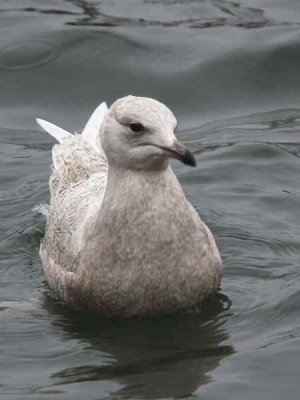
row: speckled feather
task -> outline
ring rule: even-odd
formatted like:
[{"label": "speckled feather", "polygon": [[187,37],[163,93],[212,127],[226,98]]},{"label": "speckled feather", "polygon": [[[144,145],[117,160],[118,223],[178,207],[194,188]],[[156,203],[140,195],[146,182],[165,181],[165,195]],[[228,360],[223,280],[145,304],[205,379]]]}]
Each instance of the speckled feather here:
[{"label": "speckled feather", "polygon": [[[45,273],[50,286],[68,303],[101,312],[106,315],[148,315],[185,309],[199,303],[218,288],[222,275],[221,259],[212,234],[187,200],[176,177],[167,162],[165,154],[151,145],[144,146],[145,138],[141,139],[129,136],[127,125],[131,121],[140,121],[149,129],[148,142],[165,144],[175,138],[173,130],[176,125],[176,119],[168,108],[155,100],[130,96],[119,100],[106,112],[103,123],[100,117],[97,128],[94,122],[92,135],[71,135],[63,138],[61,143],[53,147],[53,169],[50,181],[51,198],[44,240],[41,245],[40,253]],[[162,168],[156,168],[158,158]],[[94,134],[101,129],[101,135]],[[114,128],[120,132],[114,134]]]}]

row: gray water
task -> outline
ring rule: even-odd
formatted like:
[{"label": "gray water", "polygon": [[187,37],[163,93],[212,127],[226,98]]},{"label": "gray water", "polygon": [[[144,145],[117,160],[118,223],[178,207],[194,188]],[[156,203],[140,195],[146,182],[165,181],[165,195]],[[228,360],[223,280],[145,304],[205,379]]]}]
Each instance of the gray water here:
[{"label": "gray water", "polygon": [[[0,246],[0,398],[4,400],[70,400],[190,398],[205,400],[265,400],[299,400],[300,336],[300,227],[300,0],[195,0],[67,1],[1,0],[0,5]],[[154,97],[168,104],[180,121],[178,136],[195,154],[198,164],[196,170],[174,162],[174,169],[188,197],[214,233],[221,251],[225,273],[221,289],[206,305],[202,313],[178,314],[145,319],[109,320],[71,309],[52,297],[43,275],[38,250],[44,227],[44,220],[30,211],[33,205],[49,200],[48,179],[50,173],[52,138],[37,127],[35,117],[45,118],[68,129],[80,132],[91,112],[102,100],[111,101],[128,94]]]}]

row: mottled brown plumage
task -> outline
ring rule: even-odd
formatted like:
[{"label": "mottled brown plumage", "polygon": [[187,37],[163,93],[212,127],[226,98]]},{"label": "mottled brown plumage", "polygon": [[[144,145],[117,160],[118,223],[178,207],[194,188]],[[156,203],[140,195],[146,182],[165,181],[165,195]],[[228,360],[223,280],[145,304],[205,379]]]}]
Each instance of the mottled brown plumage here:
[{"label": "mottled brown plumage", "polygon": [[[193,156],[175,139],[174,132],[177,122],[170,110],[162,104],[152,99],[129,96],[115,102],[107,112],[103,109],[95,113],[83,135],[68,136],[64,133],[60,144],[53,148],[53,170],[50,181],[51,200],[48,212],[45,236],[41,245],[40,253],[45,273],[50,286],[68,303],[98,311],[106,315],[148,315],[186,309],[199,303],[218,288],[222,275],[221,259],[212,234],[187,200],[168,162],[169,157],[177,158],[193,166]],[[139,124],[143,127],[142,132],[133,132],[130,127],[132,123]]]}]

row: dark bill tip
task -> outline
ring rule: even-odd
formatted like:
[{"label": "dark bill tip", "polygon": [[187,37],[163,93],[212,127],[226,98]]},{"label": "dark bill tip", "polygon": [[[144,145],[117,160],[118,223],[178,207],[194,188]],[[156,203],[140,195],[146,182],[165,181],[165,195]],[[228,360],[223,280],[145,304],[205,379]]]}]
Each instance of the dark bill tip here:
[{"label": "dark bill tip", "polygon": [[167,153],[169,157],[174,158],[182,162],[187,165],[194,167],[196,166],[196,161],[192,152],[186,148],[183,144],[177,141],[175,141],[172,146],[167,147],[165,146],[157,146],[162,149]]},{"label": "dark bill tip", "polygon": [[193,154],[190,150],[186,149],[185,153],[182,156],[181,154],[180,160],[185,164],[194,167],[196,167],[197,164],[195,158]]}]

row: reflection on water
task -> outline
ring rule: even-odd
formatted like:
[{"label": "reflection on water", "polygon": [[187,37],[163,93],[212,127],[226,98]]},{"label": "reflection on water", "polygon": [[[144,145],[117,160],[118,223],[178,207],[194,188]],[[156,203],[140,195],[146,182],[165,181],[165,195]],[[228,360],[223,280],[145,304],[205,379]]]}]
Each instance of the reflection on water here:
[{"label": "reflection on water", "polygon": [[[212,1],[199,0],[198,5],[199,18],[192,13],[185,19],[180,18],[180,11],[185,11],[180,5],[184,4],[188,5],[195,2],[189,0],[183,1],[130,1],[126,3],[114,4],[112,8],[109,1],[98,2],[98,1],[78,0],[73,3],[78,7],[68,9],[63,3],[60,8],[47,7],[38,5],[33,7],[7,7],[2,9],[2,12],[11,12],[15,11],[55,15],[74,16],[75,18],[69,20],[65,23],[69,25],[86,26],[102,26],[106,27],[123,26],[136,26],[145,27],[154,26],[171,27],[184,26],[192,28],[214,28],[222,26],[231,26],[252,29],[281,25],[285,26],[294,25],[298,23],[282,20],[278,20],[267,17],[262,9],[243,6],[240,2],[224,0],[210,0]],[[203,12],[205,9],[205,17],[200,17]],[[174,14],[174,9],[177,5],[178,10]],[[165,10],[169,11],[166,18]],[[123,14],[127,16],[119,16]]]},{"label": "reflection on water", "polygon": [[[210,299],[205,307],[205,312],[186,314],[180,314],[146,319],[142,318],[119,320],[102,319],[94,315],[72,310],[46,297],[44,307],[57,318],[53,323],[63,334],[67,338],[83,341],[99,355],[99,361],[95,360],[95,365],[82,365],[61,370],[51,375],[57,386],[78,382],[115,380],[121,385],[121,389],[112,394],[126,397],[143,398],[151,398],[182,397],[193,393],[197,388],[210,380],[209,372],[219,365],[220,360],[234,352],[233,346],[221,344],[229,337],[223,325],[230,314],[225,311],[228,306],[228,299],[223,295],[219,294]],[[103,366],[101,362],[101,355],[105,354],[107,361]]]}]

